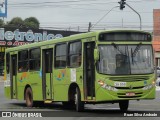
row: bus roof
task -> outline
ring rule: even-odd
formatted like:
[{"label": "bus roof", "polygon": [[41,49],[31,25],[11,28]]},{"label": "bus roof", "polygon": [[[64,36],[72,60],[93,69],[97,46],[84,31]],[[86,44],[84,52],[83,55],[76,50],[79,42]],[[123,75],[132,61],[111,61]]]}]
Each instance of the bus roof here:
[{"label": "bus roof", "polygon": [[42,41],[33,43],[20,46],[18,46],[6,49],[6,52],[14,51],[24,49],[30,48],[34,48],[39,47],[45,45],[49,45],[57,43],[61,43],[69,41],[72,41],[85,38],[90,37],[94,37],[100,34],[100,33],[115,32],[121,32],[119,31],[123,32],[122,31],[126,32],[124,31],[131,32],[140,32],[150,34],[150,33],[145,31],[139,30],[99,30],[101,31],[96,31],[84,33],[76,34],[61,38],[54,39],[50,40]]}]

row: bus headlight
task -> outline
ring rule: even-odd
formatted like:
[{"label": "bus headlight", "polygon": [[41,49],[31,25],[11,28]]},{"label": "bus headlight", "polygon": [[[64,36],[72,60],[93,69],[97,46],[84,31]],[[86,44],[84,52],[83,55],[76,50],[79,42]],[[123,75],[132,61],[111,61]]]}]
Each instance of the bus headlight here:
[{"label": "bus headlight", "polygon": [[101,80],[99,80],[98,83],[101,87],[107,90],[112,91],[118,91],[118,89],[116,89],[116,88],[109,85],[108,85]]},{"label": "bus headlight", "polygon": [[143,90],[147,90],[151,89],[154,85],[150,84],[151,85],[148,85],[142,88]]}]

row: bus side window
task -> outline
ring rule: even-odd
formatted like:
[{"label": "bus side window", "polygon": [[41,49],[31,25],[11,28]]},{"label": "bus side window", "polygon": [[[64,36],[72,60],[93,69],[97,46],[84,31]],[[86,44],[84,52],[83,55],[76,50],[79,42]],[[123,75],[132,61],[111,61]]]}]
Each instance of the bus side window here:
[{"label": "bus side window", "polygon": [[24,51],[19,51],[18,54],[18,72],[24,72],[28,71],[28,50],[22,50]]},{"label": "bus side window", "polygon": [[10,68],[10,54],[8,52],[6,55],[6,68],[7,74],[9,74]]},{"label": "bus side window", "polygon": [[41,52],[40,48],[33,48],[35,49],[31,49],[29,53],[29,57],[30,55],[29,60],[29,65],[28,65],[30,70],[35,70],[39,71],[40,69],[40,60]]},{"label": "bus side window", "polygon": [[81,65],[81,61],[82,57],[81,58],[82,45],[80,41],[76,42],[71,42],[69,45],[69,58],[68,56],[69,60],[68,66],[73,67],[79,67]]}]

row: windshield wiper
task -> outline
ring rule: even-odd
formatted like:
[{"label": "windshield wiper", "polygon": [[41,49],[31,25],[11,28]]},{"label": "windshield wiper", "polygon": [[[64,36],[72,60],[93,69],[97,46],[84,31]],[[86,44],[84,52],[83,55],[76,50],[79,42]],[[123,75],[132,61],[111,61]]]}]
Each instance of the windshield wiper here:
[{"label": "windshield wiper", "polygon": [[125,55],[119,48],[119,46],[114,43],[112,43],[113,47],[117,49],[121,54]]},{"label": "windshield wiper", "polygon": [[132,58],[133,57],[135,57],[142,44],[143,43],[139,43],[136,47],[133,52],[131,51]]},{"label": "windshield wiper", "polygon": [[135,62],[133,58],[135,57],[138,52],[138,51],[140,48],[142,44],[143,43],[139,43],[134,50],[133,52],[131,47],[131,52],[132,64],[136,63]]}]

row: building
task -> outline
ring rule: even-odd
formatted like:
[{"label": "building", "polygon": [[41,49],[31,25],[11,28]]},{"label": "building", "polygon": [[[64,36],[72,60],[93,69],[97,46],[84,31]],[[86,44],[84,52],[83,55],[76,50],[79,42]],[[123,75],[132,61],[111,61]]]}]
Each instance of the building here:
[{"label": "building", "polygon": [[156,61],[157,66],[160,66],[160,9],[154,9],[153,12],[153,46],[155,51],[155,55]]},{"label": "building", "polygon": [[21,28],[18,28],[9,27],[5,28],[0,28],[0,76],[3,72],[4,61],[4,57],[5,49],[10,47],[14,47],[18,46],[35,42],[38,42],[52,39],[64,37],[69,36],[71,35],[80,33],[81,32],[69,31],[64,31],[54,30],[38,29]]}]

